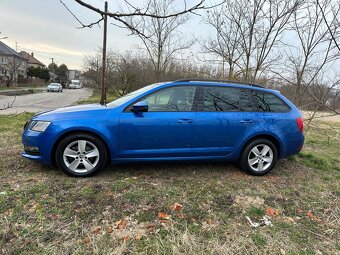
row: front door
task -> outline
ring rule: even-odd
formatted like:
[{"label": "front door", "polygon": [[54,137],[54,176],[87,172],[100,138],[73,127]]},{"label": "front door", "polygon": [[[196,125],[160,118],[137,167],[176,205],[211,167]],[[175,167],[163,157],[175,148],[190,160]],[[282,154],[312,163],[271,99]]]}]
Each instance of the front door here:
[{"label": "front door", "polygon": [[128,109],[121,114],[119,125],[119,158],[153,158],[176,157],[184,157],[190,155],[193,138],[193,127],[195,123],[195,112],[193,111],[193,104],[196,90],[196,86],[176,86],[167,88],[161,90],[143,98],[139,101],[146,101],[148,105],[148,112],[143,112],[135,113]]}]

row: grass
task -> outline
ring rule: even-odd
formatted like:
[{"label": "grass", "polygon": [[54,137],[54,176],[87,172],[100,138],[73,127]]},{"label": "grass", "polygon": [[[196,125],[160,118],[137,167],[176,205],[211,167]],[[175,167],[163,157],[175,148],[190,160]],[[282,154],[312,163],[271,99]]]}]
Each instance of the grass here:
[{"label": "grass", "polygon": [[[92,103],[99,103],[100,101],[101,94],[100,90],[94,90],[92,95],[88,98],[83,100],[78,101],[77,103],[81,104]],[[107,98],[106,102],[110,102],[116,99],[117,97],[112,91],[108,91],[106,96]]]},{"label": "grass", "polygon": [[305,145],[305,150],[297,156],[300,158],[305,159],[303,161],[307,166],[315,168],[326,171],[330,169],[340,171],[340,131],[340,123],[332,123],[330,124],[322,122],[317,122],[317,124],[311,127],[310,130],[307,130],[307,138]]},{"label": "grass", "polygon": [[[264,254],[336,254],[340,252],[340,245],[338,239],[340,227],[339,217],[340,213],[339,200],[340,192],[339,151],[338,140],[340,132],[337,124],[322,133],[317,129],[309,130],[304,149],[298,156],[279,161],[272,173],[262,177],[254,177],[241,172],[234,164],[216,163],[130,165],[109,166],[92,178],[70,178],[54,167],[47,167],[27,160],[18,156],[21,150],[20,135],[22,127],[31,114],[0,116],[0,254]],[[246,216],[258,223],[267,212],[269,208],[274,208],[279,213],[269,217],[273,225],[254,228],[249,225]],[[172,210],[174,203],[182,204],[182,209],[177,211]],[[167,215],[166,219],[158,217],[160,212]]]}]

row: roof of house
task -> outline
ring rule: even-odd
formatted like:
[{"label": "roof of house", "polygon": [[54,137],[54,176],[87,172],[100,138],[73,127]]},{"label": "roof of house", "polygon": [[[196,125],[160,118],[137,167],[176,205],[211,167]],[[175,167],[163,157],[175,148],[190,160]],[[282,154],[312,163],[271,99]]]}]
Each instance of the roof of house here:
[{"label": "roof of house", "polygon": [[14,55],[18,57],[22,58],[22,56],[14,50],[8,46],[4,43],[0,41],[0,53],[8,55]]},{"label": "roof of house", "polygon": [[35,64],[43,66],[45,66],[45,64],[44,64],[38,60],[34,57],[33,53],[31,54],[28,53],[24,51],[21,51],[19,54],[26,59],[27,59],[29,65],[30,64]]}]

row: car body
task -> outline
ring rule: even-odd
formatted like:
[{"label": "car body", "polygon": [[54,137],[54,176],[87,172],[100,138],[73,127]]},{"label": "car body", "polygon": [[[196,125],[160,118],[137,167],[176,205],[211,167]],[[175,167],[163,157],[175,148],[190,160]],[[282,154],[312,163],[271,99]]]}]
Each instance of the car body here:
[{"label": "car body", "polygon": [[82,85],[80,81],[78,80],[71,80],[71,81],[68,87],[70,88],[68,89],[78,89],[82,88]]},{"label": "car body", "polygon": [[63,88],[61,84],[59,83],[50,83],[47,88],[47,92],[62,92],[63,90]]},{"label": "car body", "polygon": [[104,166],[107,161],[114,163],[130,162],[211,160],[228,161],[239,161],[241,168],[255,175],[263,175],[273,168],[277,159],[284,158],[297,153],[301,150],[304,142],[302,115],[295,105],[277,91],[245,84],[205,81],[184,80],[150,85],[133,92],[106,105],[94,104],[67,107],[36,114],[26,123],[22,137],[25,150],[21,156],[49,165],[55,163],[68,174],[75,176],[88,176]]}]

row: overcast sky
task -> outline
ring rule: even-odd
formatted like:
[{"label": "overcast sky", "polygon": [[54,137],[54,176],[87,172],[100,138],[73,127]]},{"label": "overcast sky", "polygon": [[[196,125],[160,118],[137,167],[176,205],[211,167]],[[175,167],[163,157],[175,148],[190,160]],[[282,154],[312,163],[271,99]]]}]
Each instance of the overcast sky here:
[{"label": "overcast sky", "polygon": [[[35,57],[47,65],[51,62],[52,57],[57,64],[65,63],[71,69],[81,69],[84,55],[92,55],[102,44],[102,28],[95,26],[93,28],[77,29],[80,25],[75,19],[58,0],[1,0],[0,17],[0,38],[5,37],[9,38],[1,40],[15,50],[17,41],[17,50],[20,51],[34,52]],[[113,25],[108,25],[108,47],[121,50],[127,50],[139,43],[138,39],[128,35],[129,31],[117,27]],[[75,3],[73,0],[63,0],[67,5],[84,23],[94,21],[98,19],[97,15]],[[99,7],[104,5],[103,0],[86,0],[90,3]],[[191,21],[188,30],[196,29],[199,30],[200,23]],[[109,1],[109,8],[112,12],[118,6],[114,6],[118,1]],[[191,2],[198,2],[193,0]]]}]

